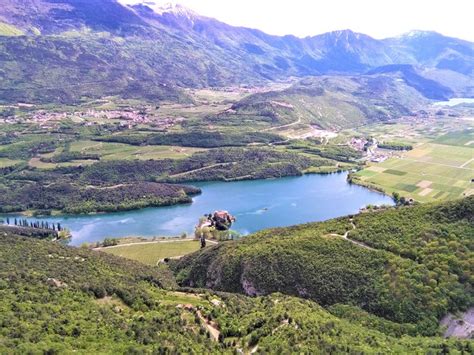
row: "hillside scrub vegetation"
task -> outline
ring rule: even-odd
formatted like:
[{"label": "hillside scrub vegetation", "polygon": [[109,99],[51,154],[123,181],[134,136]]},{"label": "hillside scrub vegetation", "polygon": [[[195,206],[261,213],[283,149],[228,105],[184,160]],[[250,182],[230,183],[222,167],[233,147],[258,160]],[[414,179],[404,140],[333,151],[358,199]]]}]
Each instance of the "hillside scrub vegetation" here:
[{"label": "hillside scrub vegetation", "polygon": [[448,203],[399,208],[378,212],[360,214],[352,219],[348,217],[324,222],[262,231],[237,242],[227,242],[184,257],[175,263],[174,268],[180,285],[210,288],[214,290],[236,292],[254,296],[280,292],[314,300],[324,306],[340,303],[357,306],[372,314],[400,324],[407,323],[416,324],[420,334],[436,334],[438,320],[447,313],[465,309],[474,303],[473,294],[474,226],[472,218],[473,214],[474,196]]},{"label": "hillside scrub vegetation", "polygon": [[340,318],[335,310],[330,313],[312,301],[276,294],[263,297],[251,298],[240,295],[187,289],[177,290],[173,277],[166,266],[150,267],[110,255],[81,248],[72,248],[49,242],[2,233],[0,239],[0,353],[20,354],[36,352],[53,353],[212,353],[232,353],[241,350],[248,352],[257,347],[261,352],[361,352],[408,353],[431,352],[469,353],[473,351],[472,342],[464,340],[399,336],[388,328],[384,330],[372,320],[358,323],[354,316],[349,321],[347,314]]}]

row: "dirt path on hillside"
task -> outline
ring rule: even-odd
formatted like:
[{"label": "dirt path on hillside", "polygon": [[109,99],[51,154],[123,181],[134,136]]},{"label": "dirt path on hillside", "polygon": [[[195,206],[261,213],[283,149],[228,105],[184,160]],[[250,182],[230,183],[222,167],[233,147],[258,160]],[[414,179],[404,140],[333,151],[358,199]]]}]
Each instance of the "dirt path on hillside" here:
[{"label": "dirt path on hillside", "polygon": [[[346,240],[358,246],[369,250],[375,251],[378,249],[375,249],[369,246],[364,243],[350,239],[348,236],[350,232],[350,230],[347,230],[344,235],[336,234],[330,234],[330,236],[333,236],[341,238]],[[356,227],[352,219],[350,219],[351,227],[352,225],[352,230],[354,230],[357,228]]]},{"label": "dirt path on hillside", "polygon": [[263,130],[263,131],[267,131],[276,130],[293,126],[301,123],[301,117],[299,117],[297,121],[293,122],[292,123],[279,126],[268,128]]},{"label": "dirt path on hillside", "polygon": [[188,174],[205,170],[210,169],[216,167],[234,165],[237,163],[235,162],[230,162],[228,163],[219,163],[196,169],[177,174],[171,175],[168,177],[173,178],[183,176]]},{"label": "dirt path on hillside", "polygon": [[205,326],[209,332],[212,340],[217,341],[219,340],[220,331],[219,331],[213,323],[214,322],[208,322],[207,319],[204,318],[199,310],[195,312],[196,313]]},{"label": "dirt path on hillside", "polygon": [[464,168],[472,162],[474,161],[474,158],[473,158],[469,160],[460,166],[460,168]]},{"label": "dirt path on hillside", "polygon": [[101,187],[96,186],[92,185],[89,185],[85,187],[89,189],[104,190],[111,190],[127,186],[129,186],[132,184],[117,184],[117,185]]}]

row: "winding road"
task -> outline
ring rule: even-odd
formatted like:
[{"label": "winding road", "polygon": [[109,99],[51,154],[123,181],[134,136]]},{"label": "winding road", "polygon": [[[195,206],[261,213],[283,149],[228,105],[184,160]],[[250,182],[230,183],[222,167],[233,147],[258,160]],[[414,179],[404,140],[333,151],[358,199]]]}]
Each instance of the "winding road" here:
[{"label": "winding road", "polygon": [[293,122],[292,123],[279,126],[269,128],[262,130],[265,131],[278,130],[278,129],[290,127],[301,123],[301,117],[299,117],[297,121]]}]

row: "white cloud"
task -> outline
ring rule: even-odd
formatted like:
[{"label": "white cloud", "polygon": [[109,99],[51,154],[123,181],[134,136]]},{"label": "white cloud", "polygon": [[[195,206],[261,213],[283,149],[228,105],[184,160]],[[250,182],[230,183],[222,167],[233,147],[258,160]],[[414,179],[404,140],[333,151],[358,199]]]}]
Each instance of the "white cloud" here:
[{"label": "white cloud", "polygon": [[[397,35],[415,29],[436,31],[446,35],[470,40],[474,40],[474,27],[472,23],[472,15],[474,11],[474,2],[470,0],[329,0],[322,1],[312,0],[182,0],[178,2],[190,8],[203,15],[216,18],[224,22],[234,25],[258,28],[268,33],[281,35],[292,34],[302,37],[340,29],[350,29],[370,35],[376,38],[383,38]],[[170,1],[119,0],[130,3],[153,2],[162,4]]]}]

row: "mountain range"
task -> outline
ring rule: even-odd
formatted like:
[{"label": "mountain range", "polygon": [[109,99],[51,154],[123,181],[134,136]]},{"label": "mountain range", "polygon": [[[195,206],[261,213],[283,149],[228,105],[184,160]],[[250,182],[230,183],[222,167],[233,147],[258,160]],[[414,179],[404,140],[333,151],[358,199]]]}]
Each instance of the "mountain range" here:
[{"label": "mountain range", "polygon": [[75,102],[83,98],[95,98],[110,95],[146,98],[156,100],[189,100],[180,88],[218,87],[245,84],[258,84],[295,77],[327,75],[351,75],[373,73],[401,72],[405,76],[423,76],[431,86],[433,80],[442,88],[425,96],[430,99],[442,99],[453,96],[473,96],[474,43],[431,32],[416,31],[399,37],[380,40],[348,30],[336,31],[306,38],[270,35],[255,29],[231,26],[214,19],[202,16],[180,5],[154,6],[152,2],[130,6],[122,4],[115,0],[3,0],[0,10],[0,78],[4,83],[0,91],[0,102]]}]

